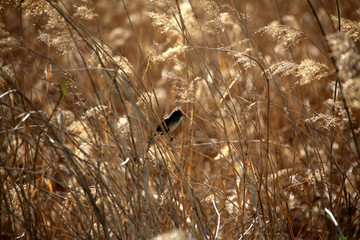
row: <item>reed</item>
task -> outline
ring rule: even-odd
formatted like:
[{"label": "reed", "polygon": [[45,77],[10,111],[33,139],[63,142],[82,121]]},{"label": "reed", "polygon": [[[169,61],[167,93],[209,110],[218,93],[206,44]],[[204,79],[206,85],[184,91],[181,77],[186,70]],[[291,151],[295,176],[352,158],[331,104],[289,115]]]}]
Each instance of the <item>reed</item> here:
[{"label": "reed", "polygon": [[[8,1],[0,4],[0,182],[0,239],[332,239],[360,239],[360,154],[359,143],[360,97],[359,3],[346,1],[207,1],[162,1],[113,1],[64,0],[60,1]],[[175,132],[154,137],[157,126],[176,106],[186,114]]]}]

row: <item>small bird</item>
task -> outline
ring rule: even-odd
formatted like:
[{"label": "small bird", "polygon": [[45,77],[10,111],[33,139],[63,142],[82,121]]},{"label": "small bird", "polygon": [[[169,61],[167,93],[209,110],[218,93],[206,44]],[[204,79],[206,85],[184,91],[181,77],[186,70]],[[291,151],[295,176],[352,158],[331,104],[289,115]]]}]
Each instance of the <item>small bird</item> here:
[{"label": "small bird", "polygon": [[[161,135],[163,135],[165,132],[170,133],[174,131],[178,126],[180,123],[182,119],[185,114],[180,110],[178,109],[179,110],[174,110],[170,115],[170,116],[164,119],[161,124],[157,127],[156,132],[157,133]],[[172,141],[172,138],[171,139]]]}]

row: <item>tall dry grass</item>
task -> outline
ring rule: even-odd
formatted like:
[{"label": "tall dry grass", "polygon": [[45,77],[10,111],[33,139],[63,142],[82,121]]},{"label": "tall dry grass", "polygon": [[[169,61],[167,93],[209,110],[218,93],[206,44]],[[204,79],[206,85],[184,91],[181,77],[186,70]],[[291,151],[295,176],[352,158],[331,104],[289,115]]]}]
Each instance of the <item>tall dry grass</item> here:
[{"label": "tall dry grass", "polygon": [[[359,138],[360,102],[359,1],[208,1],[124,1],[86,1],[75,0],[53,1],[26,1],[1,1],[0,48],[0,177],[0,233],[1,239],[343,239],[360,239],[360,161]],[[157,125],[174,107],[180,107],[187,114],[180,126],[172,135],[152,137]]]}]

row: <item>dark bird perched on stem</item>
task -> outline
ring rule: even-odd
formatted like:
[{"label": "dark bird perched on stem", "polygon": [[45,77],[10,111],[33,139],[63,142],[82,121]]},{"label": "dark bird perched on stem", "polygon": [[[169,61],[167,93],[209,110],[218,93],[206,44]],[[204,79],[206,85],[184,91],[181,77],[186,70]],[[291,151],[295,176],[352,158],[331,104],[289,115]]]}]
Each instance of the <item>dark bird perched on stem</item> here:
[{"label": "dark bird perched on stem", "polygon": [[170,133],[174,131],[177,128],[181,121],[184,115],[184,113],[180,110],[179,109],[172,112],[169,117],[165,118],[159,126],[157,127],[155,135],[157,133],[161,135],[163,135],[165,132]]}]

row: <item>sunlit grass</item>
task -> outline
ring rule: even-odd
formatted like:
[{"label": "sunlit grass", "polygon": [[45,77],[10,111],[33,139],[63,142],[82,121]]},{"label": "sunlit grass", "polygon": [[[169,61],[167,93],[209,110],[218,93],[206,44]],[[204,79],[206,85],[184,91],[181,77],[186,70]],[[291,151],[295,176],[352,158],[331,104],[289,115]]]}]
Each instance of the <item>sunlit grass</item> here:
[{"label": "sunlit grass", "polygon": [[[25,1],[21,3],[1,3],[0,46],[0,173],[1,239],[39,238],[44,239],[207,239],[355,239],[359,238],[359,204],[360,178],[359,121],[360,69],[358,3],[297,1],[288,2],[268,1],[223,2],[211,1],[71,1]],[[177,129],[171,135],[155,136],[154,132],[160,121],[178,106],[186,115]]]}]

